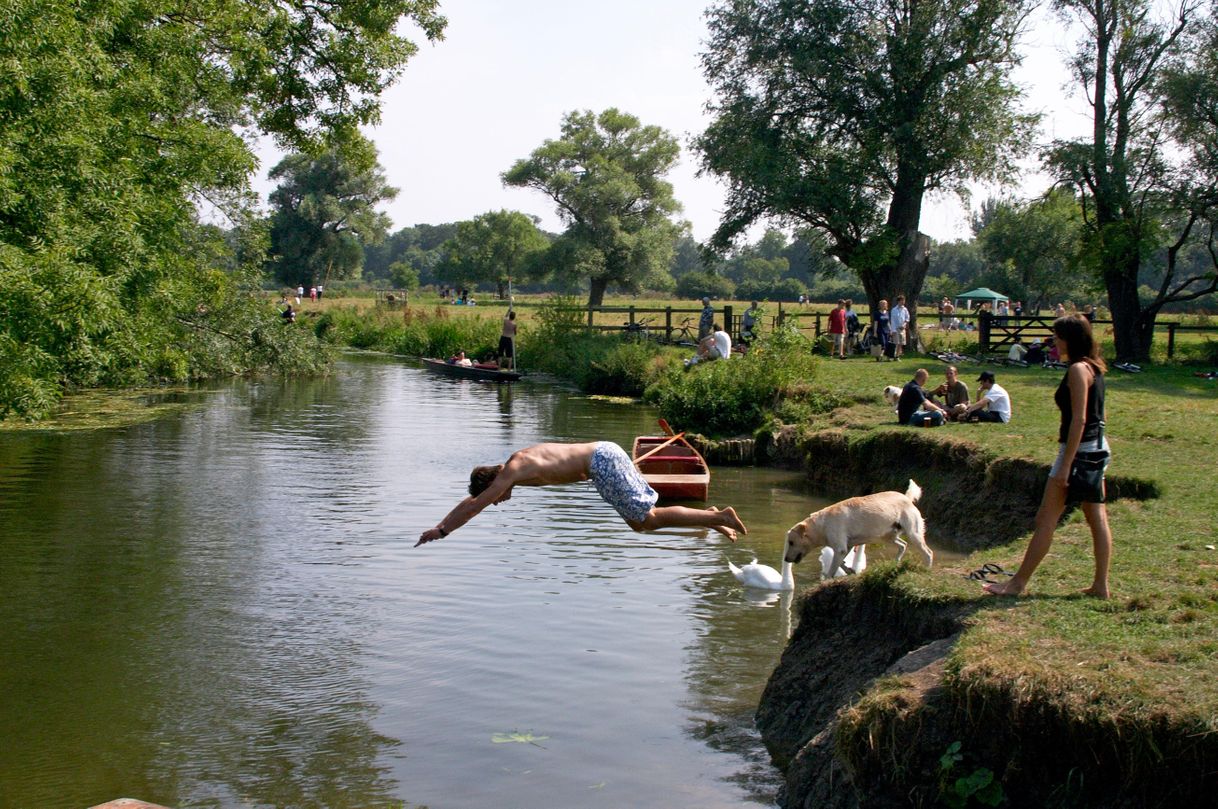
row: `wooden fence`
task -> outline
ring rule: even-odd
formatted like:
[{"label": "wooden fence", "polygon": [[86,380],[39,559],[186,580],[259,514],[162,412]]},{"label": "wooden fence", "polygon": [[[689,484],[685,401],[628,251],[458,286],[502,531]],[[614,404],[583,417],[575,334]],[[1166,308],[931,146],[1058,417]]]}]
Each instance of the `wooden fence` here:
[{"label": "wooden fence", "polygon": [[[599,306],[576,308],[588,331],[644,334],[661,342],[672,343],[696,340],[702,308],[672,307]],[[953,315],[953,319],[977,336],[981,354],[1002,353],[1019,340],[1029,343],[1034,339],[1044,340],[1052,334],[1053,316],[1004,316],[967,313]],[[771,330],[780,324],[792,325],[815,341],[828,332],[828,313],[783,307],[779,302],[777,312],[762,319],[761,330]],[[1177,333],[1218,333],[1218,326],[1189,326],[1173,321],[1157,324],[1156,329],[1167,331],[1167,358],[1175,355]],[[715,318],[737,341],[740,337],[741,317],[730,304],[716,308]],[[939,314],[928,312],[922,314],[918,323],[940,325]],[[865,332],[870,327],[869,311],[854,310]],[[1095,327],[1111,326],[1112,320],[1094,320]]]}]

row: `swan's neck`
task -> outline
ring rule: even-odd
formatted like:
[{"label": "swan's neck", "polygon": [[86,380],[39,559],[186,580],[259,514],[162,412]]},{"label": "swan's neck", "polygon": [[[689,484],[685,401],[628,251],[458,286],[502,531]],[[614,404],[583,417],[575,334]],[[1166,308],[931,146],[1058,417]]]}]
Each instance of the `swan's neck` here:
[{"label": "swan's neck", "polygon": [[794,584],[793,575],[793,563],[784,560],[782,567],[782,583],[784,587],[793,588]]}]

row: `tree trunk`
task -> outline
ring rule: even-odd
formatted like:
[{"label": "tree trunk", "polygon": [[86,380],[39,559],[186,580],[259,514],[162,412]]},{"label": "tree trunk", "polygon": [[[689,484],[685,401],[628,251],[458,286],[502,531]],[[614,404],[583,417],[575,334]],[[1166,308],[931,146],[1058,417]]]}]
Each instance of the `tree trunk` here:
[{"label": "tree trunk", "polygon": [[609,279],[603,278],[592,278],[590,281],[590,291],[589,295],[588,306],[602,306]]},{"label": "tree trunk", "polygon": [[[909,331],[911,336],[917,334],[917,303],[929,266],[929,237],[915,230],[905,233],[900,240],[901,248],[893,263],[870,270],[862,270],[859,274],[868,297],[869,308],[873,322],[878,312],[878,301],[883,299],[888,301],[890,312],[895,303],[896,297],[902,294],[906,296],[906,305],[910,313]],[[916,345],[912,339],[908,345]]]},{"label": "tree trunk", "polygon": [[[878,300],[888,300],[890,312],[897,296],[904,293],[910,314],[909,335],[917,335],[917,303],[929,265],[929,238],[918,231],[925,177],[903,165],[898,171],[898,178],[888,213],[885,237],[894,240],[895,254],[889,260],[877,267],[859,269],[859,275],[868,294],[868,301],[873,320],[878,310]],[[910,347],[917,345],[915,340],[909,340]]]}]

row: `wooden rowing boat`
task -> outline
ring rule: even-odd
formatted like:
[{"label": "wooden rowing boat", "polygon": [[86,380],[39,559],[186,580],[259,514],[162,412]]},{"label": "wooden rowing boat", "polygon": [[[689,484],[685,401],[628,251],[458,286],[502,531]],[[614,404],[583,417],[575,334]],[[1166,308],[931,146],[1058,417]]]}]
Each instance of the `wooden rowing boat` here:
[{"label": "wooden rowing boat", "polygon": [[647,482],[664,500],[707,500],[709,491],[710,471],[705,459],[681,435],[675,436],[640,436],[635,439],[632,456]]},{"label": "wooden rowing boat", "polygon": [[503,370],[487,365],[481,365],[465,366],[447,362],[441,359],[421,358],[425,368],[430,371],[452,377],[486,381],[503,382],[517,381],[522,377],[521,373],[515,371]]}]

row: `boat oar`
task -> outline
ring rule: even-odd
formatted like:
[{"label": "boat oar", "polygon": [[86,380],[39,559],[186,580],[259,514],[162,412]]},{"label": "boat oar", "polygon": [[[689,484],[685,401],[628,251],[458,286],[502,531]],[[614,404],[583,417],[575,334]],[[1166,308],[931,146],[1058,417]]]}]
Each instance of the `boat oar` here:
[{"label": "boat oar", "polygon": [[665,447],[682,438],[685,432],[675,434],[665,441],[649,450],[646,453],[633,460],[636,465]]},{"label": "boat oar", "polygon": [[675,435],[675,432],[666,419],[662,418],[658,418],[658,424],[661,429],[665,434],[670,436]]}]

